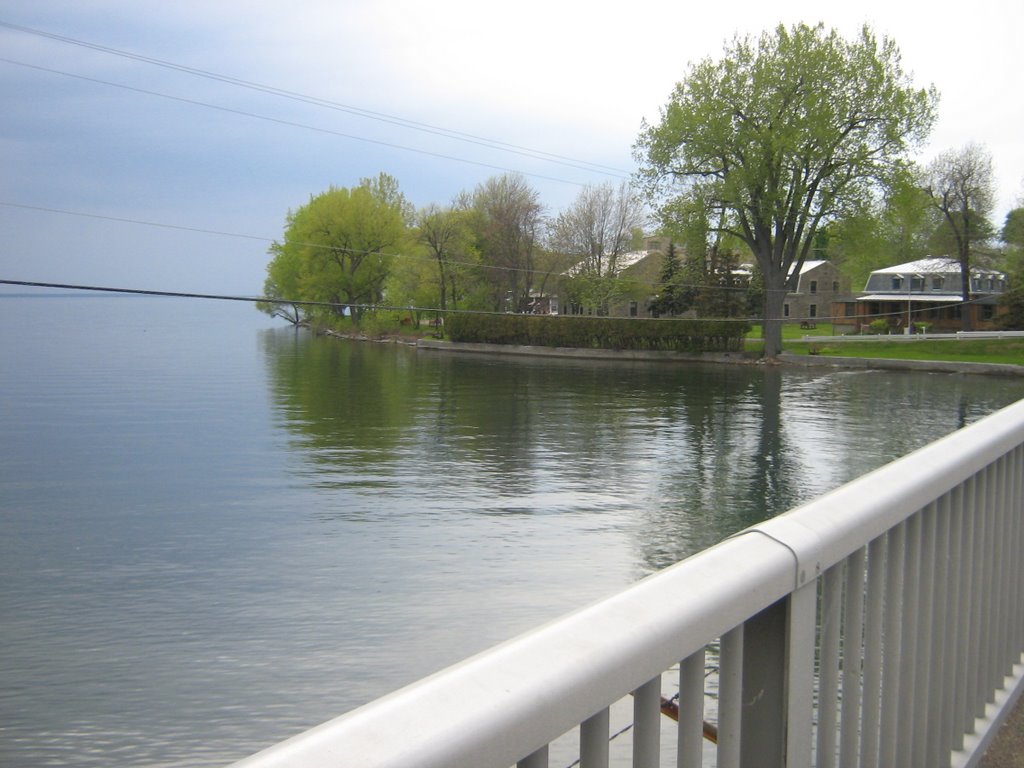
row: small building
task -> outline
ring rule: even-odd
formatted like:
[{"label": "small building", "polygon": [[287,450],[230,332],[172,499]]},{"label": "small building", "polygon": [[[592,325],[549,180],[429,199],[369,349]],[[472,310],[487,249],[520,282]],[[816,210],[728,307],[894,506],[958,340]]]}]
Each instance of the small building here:
[{"label": "small building", "polygon": [[962,293],[962,274],[959,260],[949,257],[930,257],[923,259],[872,271],[863,292],[852,300],[837,305],[832,313],[841,317],[836,322],[852,325],[858,333],[876,320],[884,320],[890,332],[911,333],[922,328],[934,331],[956,331],[962,329],[965,311],[970,328],[982,330],[993,328],[1001,295],[1007,290],[1006,274],[995,270],[972,268],[970,272],[969,302],[965,304]]},{"label": "small building", "polygon": [[783,309],[784,319],[792,322],[799,321],[804,327],[814,327],[817,322],[831,322],[832,307],[850,297],[850,279],[828,260],[809,260],[804,262],[797,278],[796,290],[787,294]]}]

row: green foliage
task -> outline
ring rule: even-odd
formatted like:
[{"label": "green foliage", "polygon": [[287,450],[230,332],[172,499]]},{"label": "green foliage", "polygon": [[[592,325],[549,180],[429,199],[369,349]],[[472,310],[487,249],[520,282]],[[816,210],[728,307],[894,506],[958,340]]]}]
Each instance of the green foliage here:
[{"label": "green foliage", "polygon": [[696,296],[696,291],[693,280],[686,280],[687,276],[679,259],[674,242],[670,241],[668,248],[665,254],[657,288],[657,297],[652,301],[650,309],[657,315],[669,317],[683,314],[691,307]]},{"label": "green foliage", "polygon": [[476,188],[472,197],[473,223],[482,265],[490,268],[480,271],[488,288],[490,308],[494,310],[506,310],[506,303],[511,303],[510,309],[522,311],[528,306],[539,254],[543,211],[537,191],[528,185],[524,178],[517,174],[506,174],[499,177],[492,177]]},{"label": "green foliage", "polygon": [[1001,238],[1006,245],[1019,250],[1024,250],[1024,208],[1019,207],[1012,210],[1007,213],[1001,233]]},{"label": "green foliage", "polygon": [[450,339],[457,342],[630,350],[662,350],[684,352],[723,352],[740,350],[749,327],[745,322],[721,320],[662,319],[654,320],[596,317],[542,316],[511,314],[456,314],[445,319],[445,328]]},{"label": "green foliage", "polygon": [[940,226],[940,215],[934,208],[929,197],[910,176],[897,177],[882,201],[872,201],[860,209],[847,214],[827,226],[827,239],[822,256],[839,266],[850,277],[852,286],[864,287],[872,270],[922,259],[930,253],[944,253],[943,249],[933,250],[933,236]]},{"label": "green foliage", "polygon": [[[302,311],[306,318],[326,314],[340,316],[348,309],[357,322],[364,306],[380,302],[393,255],[402,244],[405,232],[400,196],[390,177],[383,173],[377,181],[365,180],[353,189],[334,187],[310,199],[308,203],[288,215],[283,243],[274,243],[269,250],[272,255],[264,290],[266,297],[285,301],[307,301],[331,305],[318,308],[309,305]],[[267,302],[267,308],[283,306]]]},{"label": "green foliage", "polygon": [[1005,308],[1006,314],[1000,315],[997,321],[1000,327],[1007,330],[1024,330],[1024,259],[1018,255],[1013,267],[1013,271],[1008,274],[1009,289],[1000,298],[1000,305]]},{"label": "green foliage", "polygon": [[713,229],[740,239],[749,247],[763,273],[765,289],[766,355],[773,356],[780,350],[782,307],[789,279],[811,252],[819,227],[852,207],[860,209],[878,186],[888,184],[901,172],[908,149],[925,138],[935,120],[935,90],[914,89],[902,69],[896,44],[884,38],[880,44],[866,26],[853,42],[819,26],[796,25],[789,29],[781,26],[757,39],[735,39],[721,61],[706,60],[692,66],[685,80],[677,85],[657,125],[644,127],[635,148],[648,197],[670,221],[675,210],[707,210]]},{"label": "green foliage", "polygon": [[438,307],[443,310],[450,308],[457,309],[472,283],[480,278],[473,265],[479,262],[479,253],[473,232],[474,211],[463,208],[440,208],[436,206],[430,206],[419,213],[415,237],[417,243],[423,247],[434,263],[431,280],[432,286],[426,292],[434,295],[425,305]]}]

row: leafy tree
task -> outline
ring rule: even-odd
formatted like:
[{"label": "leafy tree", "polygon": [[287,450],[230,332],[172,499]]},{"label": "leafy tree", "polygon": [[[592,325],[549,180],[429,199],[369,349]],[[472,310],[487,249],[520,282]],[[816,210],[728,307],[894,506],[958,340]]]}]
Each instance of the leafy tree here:
[{"label": "leafy tree", "polygon": [[803,262],[810,254],[819,228],[870,196],[881,185],[887,185],[901,169],[909,149],[927,135],[934,120],[937,96],[933,89],[914,89],[902,68],[896,44],[884,37],[880,44],[867,26],[852,42],[819,26],[796,25],[789,29],[781,26],[757,39],[735,38],[720,61],[707,59],[691,67],[685,79],[677,85],[657,125],[645,125],[635,146],[640,178],[651,201],[663,211],[681,200],[698,201],[710,212],[715,230],[734,236],[748,246],[764,276],[764,354],[771,359],[781,351],[782,310],[786,293],[793,288]]},{"label": "leafy tree", "polygon": [[1001,304],[1006,307],[1007,313],[1000,318],[1000,325],[1006,329],[1024,330],[1024,207],[1018,207],[1008,212],[1000,236],[1006,247],[1006,268],[1008,272],[1009,290],[1004,293],[1000,300]]},{"label": "leafy tree", "polygon": [[[923,185],[936,209],[941,213],[946,225],[944,232],[948,235],[961,270],[961,294],[966,305],[970,300],[970,273],[972,254],[979,244],[989,239],[994,234],[988,219],[994,205],[994,184],[991,155],[979,145],[970,144],[959,150],[951,150],[941,154],[926,169]],[[970,329],[970,313],[965,311],[961,313],[964,331]]]},{"label": "leafy tree", "polygon": [[523,176],[516,174],[506,174],[499,177],[492,177],[477,187],[472,197],[478,241],[482,264],[487,267],[488,282],[491,308],[496,311],[507,309],[524,312],[529,303],[540,243],[543,214],[538,192],[529,186]]},{"label": "leafy tree", "polygon": [[891,186],[881,200],[871,200],[860,210],[854,211],[830,223],[826,230],[827,238],[822,255],[841,267],[855,286],[864,286],[872,270],[925,258],[931,251],[933,235],[941,223],[927,193],[908,175]]},{"label": "leafy tree", "polygon": [[[307,204],[288,214],[283,242],[270,245],[271,259],[264,291],[269,299],[310,301],[331,304],[330,308],[315,313],[341,316],[347,307],[357,324],[364,305],[378,303],[381,299],[391,260],[403,240],[405,227],[400,206],[395,197],[381,197],[381,182],[390,178],[383,174],[375,180],[365,179],[353,189],[334,187],[310,199]],[[279,303],[269,303],[265,306],[280,307]],[[280,315],[280,308],[270,313]]]},{"label": "leafy tree", "polygon": [[392,307],[408,307],[418,327],[423,309],[437,307],[437,267],[430,258],[418,252],[411,252],[395,255],[385,285],[385,302]]},{"label": "leafy tree", "polygon": [[447,310],[451,299],[451,308],[457,308],[459,285],[468,265],[477,260],[477,254],[471,228],[472,211],[451,207],[443,210],[434,204],[419,213],[417,220],[416,240],[426,248],[435,261],[437,269],[435,283],[440,309]]},{"label": "leafy tree", "polygon": [[1011,251],[1019,254],[1024,252],[1024,207],[1018,207],[1011,210],[1007,213],[1003,227],[1001,231],[1001,238],[1004,243]]}]

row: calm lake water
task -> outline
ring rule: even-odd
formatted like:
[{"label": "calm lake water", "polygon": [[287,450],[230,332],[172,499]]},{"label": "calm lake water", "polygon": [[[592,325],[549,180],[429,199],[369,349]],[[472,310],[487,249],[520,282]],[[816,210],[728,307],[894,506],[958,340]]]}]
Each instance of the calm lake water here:
[{"label": "calm lake water", "polygon": [[619,588],[736,531],[815,496],[1024,396],[1024,380],[968,376],[508,359],[316,338],[277,326],[245,303],[99,296],[0,297],[0,766],[202,766],[228,763]]}]

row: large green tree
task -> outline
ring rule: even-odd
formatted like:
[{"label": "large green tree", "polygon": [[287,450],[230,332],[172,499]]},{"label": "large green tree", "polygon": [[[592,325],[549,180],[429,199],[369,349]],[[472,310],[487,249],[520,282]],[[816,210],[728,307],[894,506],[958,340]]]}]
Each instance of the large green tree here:
[{"label": "large green tree", "polygon": [[793,288],[803,262],[810,253],[819,229],[851,206],[861,203],[902,171],[909,150],[926,137],[934,121],[937,96],[934,89],[915,89],[903,69],[896,44],[888,39],[878,40],[867,26],[851,41],[830,30],[801,24],[788,28],[781,26],[756,38],[735,38],[719,61],[708,59],[691,66],[684,80],[677,84],[657,124],[644,126],[634,149],[640,165],[638,176],[652,202],[663,209],[681,198],[701,201],[710,214],[711,226],[744,242],[753,254],[764,278],[764,355],[774,358],[781,350],[782,311],[786,293]]},{"label": "large green tree", "polygon": [[294,301],[313,302],[329,306],[308,305],[304,315],[323,314],[343,315],[347,310],[357,324],[365,306],[378,303],[381,299],[391,260],[402,244],[406,229],[401,197],[392,178],[384,174],[374,179],[365,179],[355,188],[332,187],[311,199],[307,204],[288,214],[283,242],[274,242],[269,249],[272,256],[264,289],[265,296],[273,301],[262,303],[260,308],[278,315]]}]

